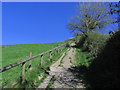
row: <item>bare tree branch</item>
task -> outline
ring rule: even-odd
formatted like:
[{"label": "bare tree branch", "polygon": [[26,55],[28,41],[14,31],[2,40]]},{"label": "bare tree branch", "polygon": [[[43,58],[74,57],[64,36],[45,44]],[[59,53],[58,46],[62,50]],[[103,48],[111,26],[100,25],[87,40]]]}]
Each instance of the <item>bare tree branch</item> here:
[{"label": "bare tree branch", "polygon": [[71,21],[67,26],[67,28],[73,31],[73,32],[75,31],[79,31],[83,33],[87,33],[89,31],[96,31],[96,29],[103,28],[108,24],[110,24],[109,11],[108,6],[103,3],[98,2],[94,3],[92,2],[86,3],[86,2],[84,3],[80,3],[78,7],[78,11],[79,11],[78,15],[74,17]]}]

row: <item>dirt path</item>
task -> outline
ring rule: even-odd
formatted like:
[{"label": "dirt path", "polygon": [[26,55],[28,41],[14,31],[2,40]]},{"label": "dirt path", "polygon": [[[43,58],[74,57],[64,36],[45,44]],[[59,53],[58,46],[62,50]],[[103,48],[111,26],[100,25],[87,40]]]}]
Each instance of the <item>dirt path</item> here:
[{"label": "dirt path", "polygon": [[[73,73],[68,70],[73,66],[71,62],[72,62],[72,59],[73,61],[75,57],[75,53],[76,49],[71,47],[71,48],[68,49],[66,53],[63,53],[63,54],[59,60],[50,67],[50,74],[46,79],[39,87],[40,88],[45,88],[45,86],[47,86],[50,81],[50,79],[54,77],[54,79],[55,79],[50,87],[51,88],[84,88],[84,86],[81,82],[81,81],[76,78],[73,74]],[[74,45],[73,43],[72,45]]]},{"label": "dirt path", "polygon": [[72,72],[69,71],[69,67],[70,68],[73,66],[71,62],[71,60],[74,60],[75,56],[74,58],[75,54],[75,48],[70,48],[70,49],[66,54],[66,55],[63,59],[63,65],[62,66],[58,66],[58,67],[54,69],[54,67],[52,67],[51,71],[55,73],[55,77],[54,75],[55,80],[51,88],[84,88],[84,87],[81,82],[82,81],[80,81],[77,79],[75,77]]}]

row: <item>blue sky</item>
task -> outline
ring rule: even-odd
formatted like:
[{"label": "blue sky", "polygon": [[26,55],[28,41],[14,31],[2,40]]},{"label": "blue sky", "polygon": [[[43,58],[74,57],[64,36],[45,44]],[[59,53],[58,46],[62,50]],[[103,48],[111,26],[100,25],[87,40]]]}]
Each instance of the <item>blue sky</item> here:
[{"label": "blue sky", "polygon": [[[68,22],[71,17],[75,16],[76,12],[76,5],[79,3],[75,2],[74,3],[70,2],[60,2],[38,2],[17,2],[19,3],[11,2],[6,2],[2,3],[2,43],[3,45],[18,44],[25,44],[42,43],[46,43],[59,42],[69,38],[73,37],[69,30],[66,27],[66,26]],[[105,33],[107,33],[106,31]]]},{"label": "blue sky", "polygon": [[75,8],[77,3],[56,3],[48,2],[44,3],[40,2],[33,3],[35,2],[27,2],[21,3],[23,2],[16,3],[11,2],[13,3],[8,2],[10,3],[4,3],[2,4],[3,8],[2,16],[3,16],[3,23],[2,35],[3,39],[2,41],[3,45],[16,44],[23,44],[40,43],[44,43],[59,42],[72,37],[72,35],[68,29],[67,30],[66,25],[69,19],[75,12]]}]

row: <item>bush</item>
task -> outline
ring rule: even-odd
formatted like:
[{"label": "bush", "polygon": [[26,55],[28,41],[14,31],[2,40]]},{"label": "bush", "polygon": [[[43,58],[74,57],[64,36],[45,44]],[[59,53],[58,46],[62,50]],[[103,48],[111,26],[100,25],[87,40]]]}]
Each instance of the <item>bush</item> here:
[{"label": "bush", "polygon": [[88,51],[92,53],[93,55],[97,56],[97,55],[102,49],[105,45],[107,40],[108,40],[109,36],[110,35],[101,34],[94,32],[90,32],[86,35],[88,36],[82,35],[80,35],[76,37],[76,41],[77,47],[81,47],[83,50],[84,51]]},{"label": "bush", "polygon": [[82,34],[79,34],[75,35],[75,41],[76,47],[80,48],[84,46],[83,45],[87,37],[86,37]]},{"label": "bush", "polygon": [[90,32],[89,31],[88,36],[83,45],[83,49],[88,51],[92,53],[93,55],[97,56],[97,55],[103,48],[106,44],[107,39],[108,41],[109,35],[101,34],[99,34],[94,32]]}]

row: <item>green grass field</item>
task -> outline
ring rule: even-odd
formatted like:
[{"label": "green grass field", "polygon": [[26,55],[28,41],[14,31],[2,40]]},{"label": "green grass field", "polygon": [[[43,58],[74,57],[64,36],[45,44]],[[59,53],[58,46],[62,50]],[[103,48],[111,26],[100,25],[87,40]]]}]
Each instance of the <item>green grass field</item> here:
[{"label": "green grass field", "polygon": [[[15,85],[20,82],[21,71],[22,71],[21,65],[15,67],[2,73],[2,82],[0,84],[1,84],[5,87],[37,87],[38,83],[39,85],[41,81],[42,83],[42,80],[48,75],[46,74],[45,74],[44,70],[47,70],[50,65],[59,58],[66,49],[66,47],[61,53],[57,54],[56,55],[52,57],[52,61],[48,59],[49,55],[50,54],[45,54],[43,58],[43,64],[42,68],[43,68],[45,69],[41,69],[41,67],[39,65],[40,61],[40,57],[38,57],[32,60],[31,64],[32,66],[32,70],[27,71],[26,73],[26,77],[25,77],[26,79],[25,86],[21,86],[18,84],[19,85]],[[2,48],[2,67],[24,59],[29,57],[30,53],[31,52],[32,52],[32,56],[33,56],[46,51],[58,46],[59,45],[63,43],[64,42],[59,42],[61,43],[53,43],[37,44],[30,44],[14,45],[3,45]],[[38,77],[39,73],[41,77],[41,74],[43,78],[40,80],[38,80]],[[26,69],[28,66],[29,62],[26,63]]]},{"label": "green grass field", "polygon": [[59,44],[63,44],[61,43],[47,43],[45,44],[28,44],[14,45],[3,45],[2,48],[2,67],[3,67],[10,64],[15,62],[18,61],[22,60],[23,59],[27,57],[25,56],[29,56],[31,51],[33,55],[36,55],[40,53],[44,52],[53,48],[59,45]]}]

